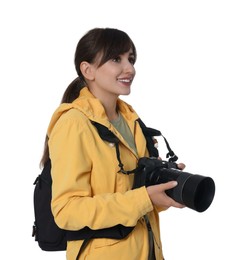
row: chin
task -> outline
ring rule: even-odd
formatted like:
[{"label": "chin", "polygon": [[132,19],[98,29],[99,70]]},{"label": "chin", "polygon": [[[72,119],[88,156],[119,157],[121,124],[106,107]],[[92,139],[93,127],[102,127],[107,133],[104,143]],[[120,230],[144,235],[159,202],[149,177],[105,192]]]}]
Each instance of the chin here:
[{"label": "chin", "polygon": [[124,89],[126,90],[120,91],[120,95],[129,95],[131,93],[131,89]]}]

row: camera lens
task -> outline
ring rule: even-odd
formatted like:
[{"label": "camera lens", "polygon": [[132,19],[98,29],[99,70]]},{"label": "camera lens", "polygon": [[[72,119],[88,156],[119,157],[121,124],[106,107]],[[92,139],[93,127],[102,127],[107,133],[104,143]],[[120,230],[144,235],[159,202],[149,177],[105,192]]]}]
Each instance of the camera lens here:
[{"label": "camera lens", "polygon": [[153,185],[163,183],[176,180],[179,184],[175,187],[166,191],[167,195],[174,199],[176,201],[186,206],[199,212],[205,211],[211,204],[213,200],[215,192],[215,184],[212,178],[200,175],[194,175],[190,173],[181,171],[176,169],[171,169],[157,168],[146,175],[148,182],[145,184],[149,184],[146,186]]},{"label": "camera lens", "polygon": [[212,178],[199,175],[191,175],[186,181],[184,184],[184,187],[182,191],[182,199],[185,205],[199,212],[202,212],[206,210],[211,204],[213,200],[215,192],[215,186],[214,182]]}]

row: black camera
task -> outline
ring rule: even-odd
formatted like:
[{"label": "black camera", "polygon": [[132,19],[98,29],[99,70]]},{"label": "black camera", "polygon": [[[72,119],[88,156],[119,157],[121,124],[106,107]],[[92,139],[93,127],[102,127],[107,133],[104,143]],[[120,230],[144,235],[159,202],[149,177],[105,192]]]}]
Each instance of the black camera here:
[{"label": "black camera", "polygon": [[176,163],[172,162],[163,161],[155,158],[144,157],[139,159],[138,166],[138,170],[135,175],[134,182],[134,187],[149,186],[164,183],[171,181],[177,181],[178,185],[172,189],[166,190],[167,195],[176,201],[190,208],[199,212],[205,211],[211,204],[213,200],[215,192],[215,184],[212,178],[200,175],[194,175],[190,173],[179,170]]}]

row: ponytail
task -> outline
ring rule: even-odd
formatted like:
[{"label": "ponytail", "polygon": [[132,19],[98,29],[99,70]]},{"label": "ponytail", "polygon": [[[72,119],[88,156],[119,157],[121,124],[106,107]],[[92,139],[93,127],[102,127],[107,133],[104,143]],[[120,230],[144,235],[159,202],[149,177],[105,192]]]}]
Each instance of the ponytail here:
[{"label": "ponytail", "polygon": [[72,81],[67,88],[64,93],[62,98],[61,103],[69,103],[73,102],[76,98],[78,98],[80,91],[85,85],[85,82],[79,77],[78,77]]},{"label": "ponytail", "polygon": [[[78,77],[72,81],[69,85],[65,91],[61,100],[61,104],[64,103],[71,103],[77,98],[78,98],[80,91],[85,85],[85,82],[79,77]],[[45,164],[49,158],[49,152],[48,141],[49,139],[47,135],[46,134],[44,145],[44,149],[42,157],[40,162],[40,166],[41,168],[44,167]]]}]

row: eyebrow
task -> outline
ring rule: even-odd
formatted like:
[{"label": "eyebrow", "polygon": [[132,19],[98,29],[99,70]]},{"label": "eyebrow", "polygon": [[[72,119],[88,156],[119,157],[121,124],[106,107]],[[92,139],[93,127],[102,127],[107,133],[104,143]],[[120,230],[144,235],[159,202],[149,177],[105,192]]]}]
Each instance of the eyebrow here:
[{"label": "eyebrow", "polygon": [[135,56],[133,50],[129,53],[129,56]]}]

